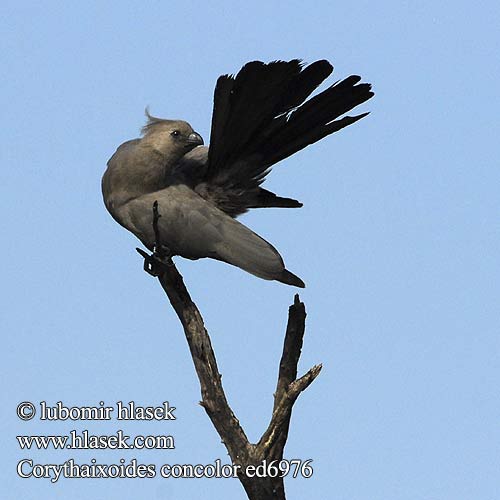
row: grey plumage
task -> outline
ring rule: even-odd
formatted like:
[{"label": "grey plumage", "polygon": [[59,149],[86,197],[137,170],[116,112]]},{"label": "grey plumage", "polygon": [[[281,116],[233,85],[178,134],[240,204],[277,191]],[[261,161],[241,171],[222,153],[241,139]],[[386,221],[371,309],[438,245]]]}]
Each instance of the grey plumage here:
[{"label": "grey plumage", "polygon": [[280,197],[260,187],[271,167],[276,163],[328,135],[362,118],[366,113],[357,116],[338,118],[373,95],[368,84],[359,84],[360,77],[352,76],[331,86],[311,99],[305,100],[334,69],[327,61],[318,61],[306,67],[297,60],[265,64],[257,61],[246,64],[235,77],[226,75],[219,78],[215,90],[210,147],[204,147],[201,137],[184,121],[159,119],[149,115],[142,137],[122,144],[109,161],[101,184],[106,207],[116,221],[136,235],[148,249],[152,250],[155,242],[152,220],[152,206],[156,200],[161,217],[158,222],[162,241],[173,254],[192,259],[207,257],[227,262],[261,278],[279,281],[304,288],[302,280],[287,270],[280,255],[274,247],[234,218],[251,208],[274,207],[293,208],[303,206],[297,200]]}]

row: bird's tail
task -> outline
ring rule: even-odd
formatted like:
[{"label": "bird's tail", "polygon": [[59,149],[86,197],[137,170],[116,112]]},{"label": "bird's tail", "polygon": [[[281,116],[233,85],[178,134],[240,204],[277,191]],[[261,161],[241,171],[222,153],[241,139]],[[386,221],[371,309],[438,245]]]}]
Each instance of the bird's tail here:
[{"label": "bird's tail", "polygon": [[281,197],[269,191],[259,187],[258,193],[253,203],[248,205],[247,208],[266,208],[270,207],[283,208],[299,208],[303,206],[303,204],[297,200],[291,198]]},{"label": "bird's tail", "polygon": [[269,167],[290,156],[307,146],[361,119],[369,114],[367,112],[354,116],[339,117],[370,98],[373,94],[369,84],[359,84],[361,77],[352,75],[328,88],[285,116],[271,121],[260,143],[256,146],[263,156],[264,163]]},{"label": "bird's tail", "polygon": [[371,86],[366,83],[360,83],[361,77],[353,75],[335,83],[315,96],[308,98],[315,90],[333,71],[332,65],[326,60],[321,60],[304,67],[300,60],[277,61],[267,64],[257,61],[246,64],[236,76],[224,75],[219,78],[215,90],[210,145],[206,178],[207,182],[238,193],[239,214],[249,208],[270,207],[297,207],[302,206],[295,200],[279,197],[259,188],[273,165],[327,136],[359,120],[369,113],[364,113],[354,116],[342,116],[372,97]]},{"label": "bird's tail", "polygon": [[373,96],[370,84],[360,83],[361,77],[353,75],[335,83],[312,98],[307,99],[314,91],[333,71],[333,66],[326,60],[317,61],[304,67],[300,60],[277,61],[267,64],[257,61],[246,64],[236,76],[226,75],[219,77],[215,91],[209,157],[209,176],[216,178],[224,172],[224,177],[252,180],[260,184],[272,165],[332,133],[355,122],[369,113],[364,113],[354,116],[341,116]]}]

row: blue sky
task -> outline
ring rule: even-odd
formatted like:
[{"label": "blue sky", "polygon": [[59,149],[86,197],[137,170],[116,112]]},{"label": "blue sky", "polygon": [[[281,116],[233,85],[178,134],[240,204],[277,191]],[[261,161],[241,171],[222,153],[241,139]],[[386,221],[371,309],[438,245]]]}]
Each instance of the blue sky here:
[{"label": "blue sky", "polygon": [[[286,479],[288,498],[329,498],[337,500],[497,500],[500,439],[498,384],[500,316],[498,118],[498,63],[500,12],[497,2],[365,2],[352,2],[112,2],[6,2],[3,7],[1,197],[3,213],[2,366],[1,498],[58,499],[245,499],[237,479],[58,480],[17,478],[15,468],[19,460],[29,457],[37,463],[89,462],[110,463],[137,458],[140,463],[211,463],[218,458],[229,461],[224,448],[201,407],[199,389],[182,331],[159,285],[142,271],[135,239],[112,220],[101,203],[100,180],[107,160],[121,142],[138,136],[146,104],[155,115],[186,119],[208,142],[214,84],[219,74],[235,72],[247,61],[301,58],[307,61],[326,58],[335,65],[334,80],[354,73],[373,83],[376,97],[361,107],[371,115],[276,166],[265,186],[305,203],[301,210],[262,210],[243,216],[243,221],[278,247],[289,268],[308,283],[301,295],[309,314],[300,371],[322,361],[323,373],[296,403],[286,454],[289,459],[313,459],[314,475],[308,479]],[[287,311],[296,290],[277,283],[263,281],[219,262],[176,260],[210,331],[229,401],[251,439],[257,441],[269,419]],[[167,400],[178,409],[173,422],[20,422],[14,410],[24,400],[81,406],[134,400],[141,405],[157,405]],[[167,451],[20,451],[15,435],[64,434],[74,429],[109,435],[120,428],[130,434],[173,434],[177,448]]]}]

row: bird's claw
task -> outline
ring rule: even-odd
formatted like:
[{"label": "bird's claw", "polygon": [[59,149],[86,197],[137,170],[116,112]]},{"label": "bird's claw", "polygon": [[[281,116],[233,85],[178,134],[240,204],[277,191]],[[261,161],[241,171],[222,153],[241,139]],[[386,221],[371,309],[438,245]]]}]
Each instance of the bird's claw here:
[{"label": "bird's claw", "polygon": [[153,256],[163,261],[166,260],[171,260],[172,254],[170,248],[164,245],[155,243],[153,247]]},{"label": "bird's claw", "polygon": [[152,255],[139,248],[136,248],[137,252],[144,258],[144,270],[152,276],[157,277],[163,274],[167,269],[169,267],[173,266],[172,256],[168,247],[162,246],[157,249],[155,245]]}]

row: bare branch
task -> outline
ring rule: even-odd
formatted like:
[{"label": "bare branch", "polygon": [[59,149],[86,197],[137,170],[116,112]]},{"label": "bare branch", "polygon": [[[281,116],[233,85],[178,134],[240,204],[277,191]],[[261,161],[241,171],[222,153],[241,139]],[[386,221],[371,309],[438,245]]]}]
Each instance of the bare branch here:
[{"label": "bare branch", "polygon": [[277,386],[274,398],[274,410],[287,389],[289,384],[296,379],[297,373],[297,367],[300,356],[303,343],[303,338],[305,330],[305,323],[306,313],[304,303],[301,302],[297,293],[294,298],[294,304],[289,307],[289,315],[282,355],[279,368],[279,373]]},{"label": "bare branch", "polygon": [[205,328],[200,312],[192,300],[176,267],[172,264],[163,274],[159,276],[159,280],[182,324],[200,383],[202,398],[201,404],[206,411],[228,450],[231,457],[235,463],[240,463],[243,457],[247,458],[249,442],[243,430],[228,403],[222,387],[221,378],[209,336]]},{"label": "bare branch", "polygon": [[286,443],[293,406],[299,394],[307,388],[317,376],[321,369],[321,364],[311,368],[304,376],[297,380],[297,367],[301,352],[305,330],[305,323],[306,313],[304,303],[300,301],[298,293],[294,298],[294,304],[289,307],[289,314],[282,355],[280,363],[277,387],[274,397],[274,404],[273,413],[270,424],[257,445],[258,453],[271,457],[276,460],[283,458],[284,447]]},{"label": "bare branch", "polygon": [[297,380],[297,368],[303,343],[306,313],[304,304],[295,295],[294,304],[290,307],[274,402],[274,406],[271,420],[267,429],[257,444],[251,444],[239,422],[229,405],[222,386],[221,377],[208,333],[205,328],[201,314],[189,294],[180,275],[172,261],[167,247],[161,245],[158,224],[159,215],[156,201],[153,207],[153,226],[157,239],[152,256],[137,248],[144,260],[144,269],[150,274],[157,277],[179,319],[182,324],[200,384],[202,399],[200,403],[208,415],[227,449],[234,464],[240,466],[239,478],[250,500],[286,500],[283,477],[250,477],[246,472],[248,465],[257,466],[267,461],[281,460],[287,439],[293,405],[299,396],[314,380],[320,372],[322,365],[316,365]]},{"label": "bare branch", "polygon": [[288,436],[288,432],[293,406],[298,396],[302,392],[311,384],[321,371],[322,365],[315,365],[302,377],[290,383],[288,387],[275,407],[270,424],[257,445],[258,454],[268,455],[275,459],[281,459],[283,455],[283,450]]}]

